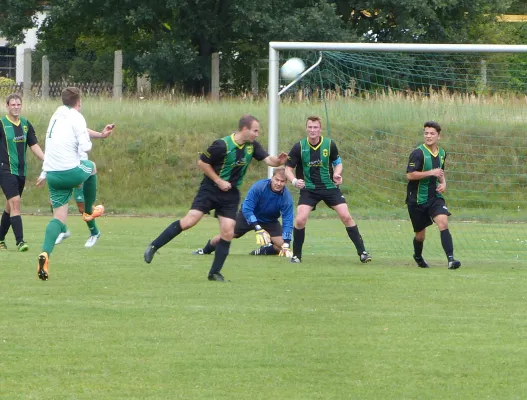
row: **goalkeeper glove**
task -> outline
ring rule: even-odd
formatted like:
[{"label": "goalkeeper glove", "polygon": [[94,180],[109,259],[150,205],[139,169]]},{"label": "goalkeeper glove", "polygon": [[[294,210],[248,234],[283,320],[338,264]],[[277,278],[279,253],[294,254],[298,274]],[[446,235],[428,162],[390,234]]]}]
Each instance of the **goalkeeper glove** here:
[{"label": "goalkeeper glove", "polygon": [[264,246],[270,243],[271,243],[271,241],[269,233],[263,229],[262,229],[260,225],[256,225],[255,228],[256,239],[256,243],[261,246]]},{"label": "goalkeeper glove", "polygon": [[284,243],[279,253],[280,258],[281,257],[284,257],[291,258],[293,254],[293,253],[289,246],[289,243]]}]

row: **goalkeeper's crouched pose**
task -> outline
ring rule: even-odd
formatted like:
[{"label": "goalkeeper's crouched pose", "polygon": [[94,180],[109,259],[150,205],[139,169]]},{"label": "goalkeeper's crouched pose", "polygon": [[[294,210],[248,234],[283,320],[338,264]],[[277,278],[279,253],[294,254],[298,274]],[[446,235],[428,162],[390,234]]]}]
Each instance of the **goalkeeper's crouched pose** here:
[{"label": "goalkeeper's crouched pose", "polygon": [[[286,182],[285,169],[281,167],[274,169],[272,178],[258,181],[250,188],[240,210],[237,214],[234,238],[239,238],[251,231],[255,231],[256,241],[261,247],[248,254],[254,255],[278,255],[291,257],[292,253],[289,246],[292,237],[293,223],[293,202],[291,194],[285,186]],[[198,255],[210,254],[215,251],[216,245],[220,239],[218,235],[208,241],[204,247],[193,252]],[[282,216],[283,228],[278,220]]]}]

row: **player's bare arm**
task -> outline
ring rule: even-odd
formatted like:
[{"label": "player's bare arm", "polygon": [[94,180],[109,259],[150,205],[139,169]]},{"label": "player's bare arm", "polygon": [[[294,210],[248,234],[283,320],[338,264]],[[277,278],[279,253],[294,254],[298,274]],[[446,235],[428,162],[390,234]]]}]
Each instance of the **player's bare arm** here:
[{"label": "player's bare arm", "polygon": [[442,174],[444,175],[437,180],[439,180],[439,184],[437,185],[436,190],[437,192],[442,194],[443,193],[446,191],[446,178],[444,174]]},{"label": "player's bare arm", "polygon": [[434,176],[440,179],[444,176],[444,172],[443,169],[439,168],[435,168],[428,171],[415,171],[407,173],[407,179],[410,180],[418,180]]},{"label": "player's bare arm", "polygon": [[294,174],[293,169],[292,167],[288,166],[285,167],[286,171],[285,171],[287,179],[291,182],[293,186],[299,189],[301,189],[305,187],[305,183],[303,179],[297,179]]},{"label": "player's bare arm", "polygon": [[222,191],[227,191],[231,189],[232,187],[231,183],[220,178],[216,173],[211,165],[202,161],[203,160],[198,160],[198,166],[206,176],[212,180]]},{"label": "player's bare arm", "polygon": [[102,131],[103,132],[98,132],[88,128],[88,131],[90,138],[105,138],[111,135],[115,126],[115,124],[107,124]]},{"label": "player's bare arm", "polygon": [[286,162],[288,157],[287,153],[283,152],[282,152],[277,156],[269,156],[264,159],[264,162],[269,166],[273,167],[277,167],[282,165]]},{"label": "player's bare arm", "polygon": [[336,185],[338,185],[342,184],[343,179],[342,178],[342,172],[343,168],[342,164],[339,164],[334,167],[333,178],[333,180]]},{"label": "player's bare arm", "polygon": [[44,154],[42,150],[38,144],[33,144],[35,145],[30,146],[30,148],[33,153],[38,158],[42,161],[44,161]]}]

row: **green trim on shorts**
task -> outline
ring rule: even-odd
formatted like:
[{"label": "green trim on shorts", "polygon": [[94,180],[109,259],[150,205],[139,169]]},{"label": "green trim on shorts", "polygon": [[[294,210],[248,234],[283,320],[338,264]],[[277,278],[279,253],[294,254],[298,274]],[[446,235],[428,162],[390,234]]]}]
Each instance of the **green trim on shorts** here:
[{"label": "green trim on shorts", "polygon": [[58,208],[67,204],[72,196],[73,190],[83,184],[91,175],[94,169],[94,163],[88,160],[81,160],[80,166],[64,171],[51,171],[47,173],[47,181],[52,208]]}]

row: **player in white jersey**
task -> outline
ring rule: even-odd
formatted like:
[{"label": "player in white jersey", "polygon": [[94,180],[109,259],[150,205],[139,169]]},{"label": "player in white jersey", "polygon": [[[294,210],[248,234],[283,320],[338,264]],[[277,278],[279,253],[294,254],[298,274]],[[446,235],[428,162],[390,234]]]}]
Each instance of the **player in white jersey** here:
[{"label": "player in white jersey", "polygon": [[53,218],[47,225],[41,253],[38,258],[37,273],[40,280],[47,280],[49,276],[49,259],[57,238],[61,232],[67,232],[66,221],[68,210],[68,203],[74,188],[82,184],[85,198],[86,209],[83,218],[87,222],[103,214],[104,209],[102,205],[93,207],[96,197],[97,186],[96,167],[92,161],[80,159],[80,152],[87,152],[91,150],[92,146],[85,119],[80,112],[81,106],[81,93],[79,88],[69,87],[62,90],[62,99],[63,105],[58,108],[51,118],[46,134],[45,156],[43,166],[43,172],[36,184],[40,185],[46,178],[53,210]]},{"label": "player in white jersey", "polygon": [[[101,234],[94,219],[86,222],[86,223],[91,234],[85,244],[85,247],[89,248],[95,245]],[[74,188],[73,197],[77,205],[78,210],[82,215],[85,211],[85,201],[84,197],[83,186]],[[106,138],[111,134],[116,124],[107,124],[101,133],[87,128],[88,132],[91,139],[96,138]],[[68,230],[65,232],[61,232],[56,240],[55,245],[59,244],[64,240],[71,236],[71,232]],[[80,152],[79,155],[81,160],[88,160],[88,154],[85,152]]]}]

